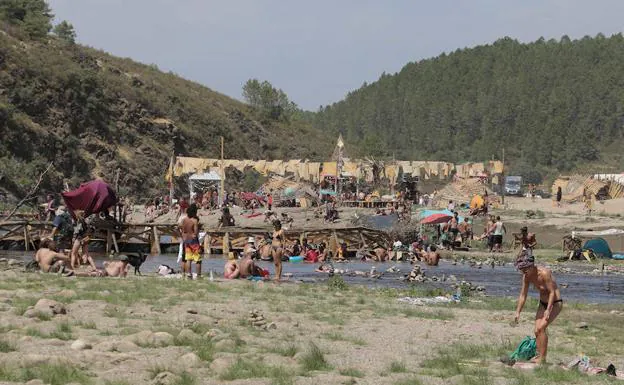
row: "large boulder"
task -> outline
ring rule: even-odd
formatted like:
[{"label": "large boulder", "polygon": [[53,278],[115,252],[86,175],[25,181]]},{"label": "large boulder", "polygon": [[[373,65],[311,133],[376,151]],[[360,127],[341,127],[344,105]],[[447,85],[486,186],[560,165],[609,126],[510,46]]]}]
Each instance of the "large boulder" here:
[{"label": "large boulder", "polygon": [[36,313],[41,314],[45,314],[51,316],[62,314],[66,314],[67,310],[64,304],[53,300],[47,299],[40,299],[35,305],[33,309]]},{"label": "large boulder", "polygon": [[165,332],[157,332],[153,334],[153,336],[155,345],[160,346],[168,346],[173,344],[174,340],[174,336],[169,333]]},{"label": "large boulder", "polygon": [[192,342],[196,341],[199,337],[196,333],[189,329],[184,329],[179,332],[177,339],[180,341],[185,342]]}]

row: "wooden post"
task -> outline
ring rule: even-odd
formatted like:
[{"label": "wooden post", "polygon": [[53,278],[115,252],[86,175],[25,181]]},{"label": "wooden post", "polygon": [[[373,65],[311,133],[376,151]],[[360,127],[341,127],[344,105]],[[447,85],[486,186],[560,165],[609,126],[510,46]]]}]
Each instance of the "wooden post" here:
[{"label": "wooden post", "polygon": [[30,247],[28,238],[27,225],[28,227],[27,223],[24,227],[23,231],[24,235],[25,251],[29,251]]},{"label": "wooden post", "polygon": [[222,246],[223,254],[227,257],[230,250],[229,247],[229,232],[226,232],[223,237],[223,242]]},{"label": "wooden post", "polygon": [[107,254],[110,254],[111,248],[111,232],[112,231],[108,230],[107,231],[106,248],[106,250],[105,248]]},{"label": "wooden post", "polygon": [[208,233],[206,233],[204,237],[204,255],[208,256],[208,258],[211,254],[211,244],[212,238],[210,234]]},{"label": "wooden post", "polygon": [[501,177],[502,181],[501,198],[501,204],[504,205],[505,203],[505,154],[505,150],[506,149],[502,148],[502,170]]},{"label": "wooden post", "polygon": [[119,254],[119,249],[118,244],[116,238],[116,236],[114,232],[110,232],[111,234],[111,236],[114,247],[116,253]]},{"label": "wooden post", "polygon": [[161,254],[158,231],[156,226],[153,226],[152,237],[151,254],[153,255],[157,255]]},{"label": "wooden post", "polygon": [[224,204],[223,203],[225,199],[225,191],[224,187],[225,181],[224,160],[224,139],[225,138],[221,137],[221,154],[220,171],[221,175],[220,188],[220,202],[222,206]]},{"label": "wooden post", "polygon": [[173,207],[174,189],[174,168],[175,158],[175,154],[172,150],[171,160],[170,161],[170,166],[171,178],[169,182],[169,207]]},{"label": "wooden post", "polygon": [[[36,250],[38,248],[35,245],[33,238],[30,232],[30,230],[28,226],[26,226],[28,238],[30,244],[33,248],[33,250]],[[41,240],[41,236],[39,236],[40,241]]]}]

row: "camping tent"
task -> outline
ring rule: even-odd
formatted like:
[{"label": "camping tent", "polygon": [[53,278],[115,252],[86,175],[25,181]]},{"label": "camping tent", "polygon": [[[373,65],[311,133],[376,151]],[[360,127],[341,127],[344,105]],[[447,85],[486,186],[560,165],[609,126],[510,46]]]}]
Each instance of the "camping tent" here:
[{"label": "camping tent", "polygon": [[[221,177],[217,173],[213,171],[201,173],[196,173],[192,174],[189,178],[189,190],[192,197],[195,189],[205,190],[211,187],[215,187],[220,195],[220,191],[219,187],[221,182]],[[219,202],[222,202],[223,197],[219,196]]]},{"label": "camping tent", "polygon": [[598,238],[602,239],[606,241],[611,251],[618,253],[624,252],[624,230],[618,229],[606,229],[608,230],[592,231],[572,231],[571,235],[573,239],[579,239],[582,243],[592,239]]},{"label": "camping tent", "polygon": [[607,258],[611,259],[613,255],[606,240],[602,238],[595,238],[587,241],[583,246],[583,250],[590,250],[597,256],[601,258]]}]

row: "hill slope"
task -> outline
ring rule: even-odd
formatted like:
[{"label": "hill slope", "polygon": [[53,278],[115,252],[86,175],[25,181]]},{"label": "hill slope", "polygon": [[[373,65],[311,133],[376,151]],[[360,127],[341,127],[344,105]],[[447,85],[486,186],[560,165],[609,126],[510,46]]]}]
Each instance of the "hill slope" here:
[{"label": "hill slope", "polygon": [[352,92],[342,101],[321,109],[313,118],[315,125],[335,132],[342,131],[347,142],[359,145],[362,152],[408,159],[435,159],[451,161],[482,161],[495,156],[500,159],[503,146],[515,172],[539,174],[576,168],[588,163],[606,162],[618,169],[623,166],[620,147],[624,133],[624,39],[621,34],[607,38],[600,36],[573,41],[567,38],[523,44],[509,38],[500,39],[493,44],[462,50],[407,65],[397,74],[381,76],[379,80]]},{"label": "hill slope", "polygon": [[65,43],[50,36],[43,41],[20,40],[0,30],[0,158],[0,187],[15,195],[22,195],[48,162],[54,162],[53,172],[44,180],[44,190],[59,191],[65,181],[74,186],[101,173],[111,181],[116,169],[120,169],[120,184],[126,192],[147,195],[165,187],[164,174],[173,150],[177,155],[219,157],[220,135],[225,137],[226,145],[225,156],[243,158],[300,158],[321,159],[329,155],[332,144],[307,123],[297,121],[289,122],[257,121],[253,112],[244,104],[170,73],[163,73],[154,67],[115,57],[90,48]]}]

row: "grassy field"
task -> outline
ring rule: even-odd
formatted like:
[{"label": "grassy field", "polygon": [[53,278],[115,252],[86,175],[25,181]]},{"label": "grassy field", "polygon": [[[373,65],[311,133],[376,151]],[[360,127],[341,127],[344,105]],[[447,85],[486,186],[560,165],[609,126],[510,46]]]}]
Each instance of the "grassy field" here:
[{"label": "grassy field", "polygon": [[[0,332],[0,382],[25,382],[38,378],[49,384],[176,384],[468,384],[603,383],[609,379],[565,371],[556,365],[559,361],[567,362],[583,352],[606,367],[611,361],[618,367],[624,367],[624,361],[621,356],[624,336],[621,332],[624,305],[605,306],[567,305],[551,331],[550,366],[532,371],[510,369],[497,362],[501,355],[511,352],[523,337],[532,333],[532,320],[536,302],[529,301],[519,327],[510,327],[515,304],[512,298],[469,297],[459,304],[432,306],[415,306],[397,302],[399,296],[425,296],[433,294],[416,286],[405,290],[377,289],[346,285],[337,278],[329,284],[317,284],[185,281],[145,277],[126,279],[64,279],[52,276],[3,272],[0,281]],[[67,315],[25,317],[24,313],[40,298],[53,299],[65,304],[68,310]],[[252,309],[277,326],[266,330],[251,325],[249,318]],[[79,338],[92,349],[74,350],[70,346]],[[587,328],[577,328],[580,322],[587,322]]]}]

